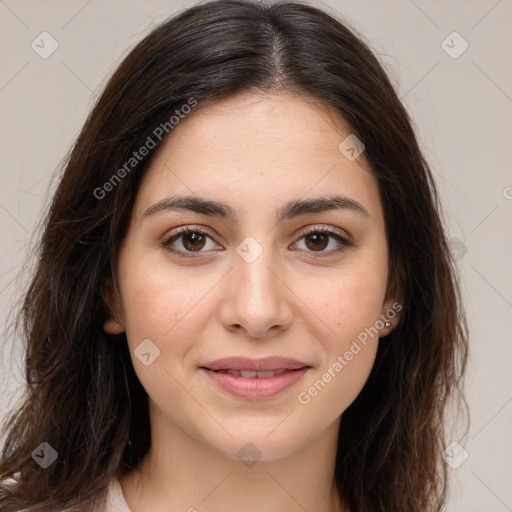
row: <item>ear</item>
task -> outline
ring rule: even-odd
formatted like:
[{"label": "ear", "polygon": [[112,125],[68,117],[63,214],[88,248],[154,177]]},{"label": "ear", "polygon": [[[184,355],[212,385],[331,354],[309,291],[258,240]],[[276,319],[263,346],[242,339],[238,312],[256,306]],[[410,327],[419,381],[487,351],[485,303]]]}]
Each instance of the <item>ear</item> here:
[{"label": "ear", "polygon": [[109,315],[108,319],[104,323],[104,331],[110,334],[121,334],[124,330],[124,320],[121,305],[114,286],[113,280],[110,276],[102,286],[101,293],[104,305]]},{"label": "ear", "polygon": [[[383,303],[380,318],[385,324],[384,326],[380,331],[379,337],[384,337],[390,334],[397,326],[400,320],[401,312],[403,309],[403,293],[401,284],[403,280],[404,271],[401,265],[397,267],[390,264],[388,284],[385,299]],[[386,325],[387,323],[391,325]]]}]

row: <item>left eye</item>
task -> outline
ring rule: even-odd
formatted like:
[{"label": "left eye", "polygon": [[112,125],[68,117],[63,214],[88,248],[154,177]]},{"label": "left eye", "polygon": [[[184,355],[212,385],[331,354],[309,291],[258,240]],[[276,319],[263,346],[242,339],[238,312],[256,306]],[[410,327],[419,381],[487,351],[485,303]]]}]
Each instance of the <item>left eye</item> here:
[{"label": "left eye", "polygon": [[[309,249],[311,252],[326,253],[321,255],[329,255],[335,252],[351,247],[353,243],[339,234],[329,230],[324,230],[314,229],[302,235],[298,243],[304,239],[304,244],[307,250]],[[326,250],[333,240],[335,241],[334,246],[331,250]]]},{"label": "left eye", "polygon": [[[209,234],[198,228],[192,228],[186,227],[180,229],[174,234],[162,242],[162,246],[172,252],[182,257],[196,257],[196,253],[200,253],[210,249],[215,249],[216,246]],[[325,256],[348,248],[354,244],[336,232],[328,230],[313,229],[303,234],[300,238],[297,244],[304,239],[305,250],[309,252],[321,253]],[[178,248],[173,244],[181,239],[182,248]],[[330,250],[326,250],[330,246],[334,240],[334,246]],[[207,243],[208,239],[212,244],[209,248]]]}]

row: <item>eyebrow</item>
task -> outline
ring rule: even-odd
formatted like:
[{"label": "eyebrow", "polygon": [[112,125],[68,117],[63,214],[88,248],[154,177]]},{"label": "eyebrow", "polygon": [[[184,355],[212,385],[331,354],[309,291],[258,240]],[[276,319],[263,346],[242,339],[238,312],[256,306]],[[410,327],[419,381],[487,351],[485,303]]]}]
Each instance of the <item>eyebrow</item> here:
[{"label": "eyebrow", "polygon": [[[151,206],[144,211],[143,218],[162,211],[190,211],[209,216],[217,217],[234,222],[239,218],[239,212],[228,204],[196,196],[172,196],[161,200]],[[294,200],[287,203],[281,208],[276,213],[277,222],[282,222],[302,215],[318,213],[336,210],[344,210],[354,212],[365,217],[369,217],[369,213],[361,204],[350,198],[338,195],[331,195],[329,196],[303,200]]]}]

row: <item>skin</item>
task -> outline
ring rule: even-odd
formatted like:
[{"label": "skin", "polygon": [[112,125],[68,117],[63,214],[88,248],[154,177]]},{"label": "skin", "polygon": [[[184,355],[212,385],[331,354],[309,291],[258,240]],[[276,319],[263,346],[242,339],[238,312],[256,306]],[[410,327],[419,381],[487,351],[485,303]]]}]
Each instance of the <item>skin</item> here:
[{"label": "skin", "polygon": [[[109,333],[126,332],[134,368],[149,396],[152,446],[137,468],[120,479],[124,497],[133,512],[152,511],[340,511],[345,509],[333,484],[338,429],[343,411],[354,401],[368,378],[375,359],[379,337],[387,336],[396,323],[398,316],[367,343],[308,404],[299,403],[298,394],[309,389],[365,329],[373,325],[397,300],[388,293],[388,250],[383,213],[376,178],[361,167],[362,157],[350,162],[337,147],[350,133],[330,109],[312,100],[283,93],[235,96],[196,110],[178,124],[153,159],[137,195],[128,232],[121,247],[117,294],[110,289],[110,307],[118,322],[111,318],[104,325]],[[297,383],[273,398],[252,401],[230,395],[217,387],[198,368],[206,362],[232,355],[258,358],[274,355],[295,358],[312,367]],[[148,207],[171,195],[195,195],[229,204],[239,215],[236,222],[189,211],[163,211],[143,216]],[[275,211],[291,200],[323,197],[335,193],[348,197],[366,208],[368,216],[346,209],[311,213],[277,223]],[[202,246],[194,240],[197,258],[180,258],[161,244],[181,226],[201,227],[209,233]],[[353,246],[337,252],[341,244],[329,236],[327,247],[303,234],[306,227],[335,230],[353,242]],[[151,339],[161,354],[147,367],[133,353],[143,339]],[[261,246],[262,254],[249,264],[235,250],[250,235]],[[249,441],[258,448],[261,457],[251,468],[241,462],[236,453]],[[173,247],[185,255],[192,242],[186,234],[174,240]]]}]

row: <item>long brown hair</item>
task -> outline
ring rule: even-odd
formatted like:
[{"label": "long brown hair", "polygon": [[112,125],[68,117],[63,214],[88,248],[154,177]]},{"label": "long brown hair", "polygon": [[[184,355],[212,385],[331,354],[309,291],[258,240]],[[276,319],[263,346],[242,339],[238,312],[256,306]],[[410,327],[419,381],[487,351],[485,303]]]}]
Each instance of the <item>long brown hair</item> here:
[{"label": "long brown hair", "polygon": [[[116,279],[116,263],[140,183],[156,149],[126,169],[126,164],[157,128],[193,99],[199,107],[240,92],[285,90],[303,96],[316,98],[333,108],[365,146],[364,159],[378,181],[385,216],[392,274],[404,306],[399,325],[379,347],[373,370],[359,396],[344,413],[339,432],[335,478],[340,495],[353,512],[410,512],[441,511],[447,495],[447,469],[440,456],[447,443],[446,421],[451,399],[465,404],[461,386],[467,359],[467,328],[459,290],[458,277],[442,223],[441,209],[431,171],[421,152],[410,119],[381,65],[360,35],[335,16],[304,3],[283,1],[272,4],[239,0],[221,0],[194,5],[157,27],[130,52],[110,79],[89,116],[63,166],[64,170],[45,220],[35,272],[24,298],[17,325],[25,347],[26,390],[19,405],[4,423],[5,442],[0,461],[0,509],[5,512],[23,509],[28,511],[89,510],[102,500],[111,479],[135,467],[151,446],[147,395],[134,373],[124,333],[115,337],[102,331],[107,314],[101,290],[107,279]],[[56,451],[57,459],[44,470],[31,455],[45,441]]]}]

